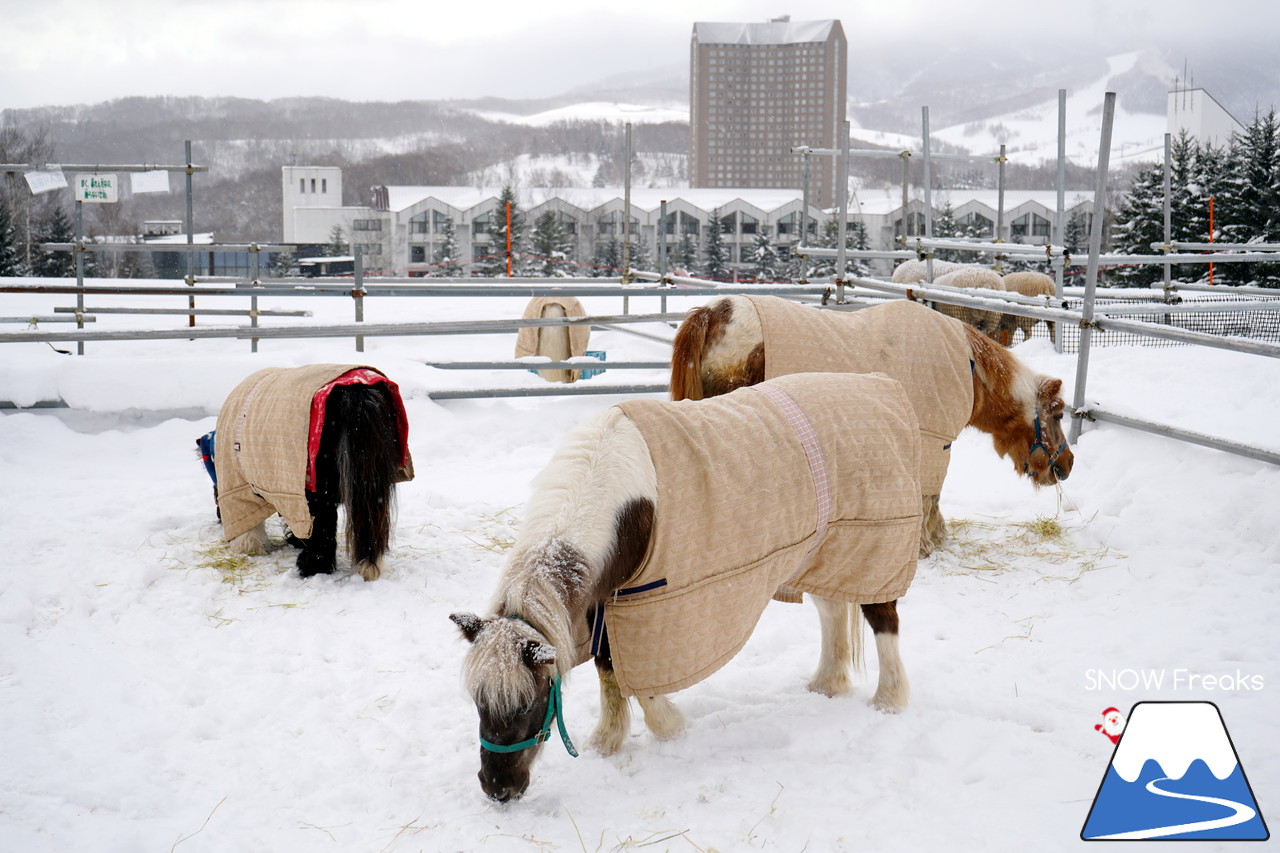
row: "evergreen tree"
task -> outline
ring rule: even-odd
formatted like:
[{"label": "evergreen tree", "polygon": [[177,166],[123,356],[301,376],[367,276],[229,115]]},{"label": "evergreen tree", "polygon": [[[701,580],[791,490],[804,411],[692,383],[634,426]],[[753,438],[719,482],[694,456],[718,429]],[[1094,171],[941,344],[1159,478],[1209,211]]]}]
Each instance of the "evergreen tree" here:
[{"label": "evergreen tree", "polygon": [[[975,239],[979,237],[977,227],[970,223],[960,223],[955,217],[953,207],[948,199],[933,222],[933,235],[939,238],[952,238]],[[979,261],[980,253],[955,249],[941,249],[936,251],[936,259],[958,263],[975,263]]]},{"label": "evergreen tree", "polygon": [[775,281],[778,276],[779,259],[777,251],[773,244],[767,227],[761,226],[756,234],[751,251],[751,273],[756,280],[763,281]]},{"label": "evergreen tree", "polygon": [[730,276],[728,261],[727,247],[723,239],[720,211],[717,207],[712,211],[708,225],[708,233],[704,249],[704,258],[703,277],[713,280],[727,280]]},{"label": "evergreen tree", "polygon": [[[1228,205],[1215,205],[1215,212],[1222,214],[1222,241],[1234,243],[1263,242],[1280,242],[1280,131],[1274,110],[1258,118],[1234,141],[1230,161],[1233,165],[1226,183]],[[1218,266],[1224,281],[1235,284],[1252,284],[1265,287],[1280,287],[1280,265],[1272,263],[1233,263]]]},{"label": "evergreen tree", "polygon": [[534,273],[544,277],[564,277],[572,275],[573,271],[565,263],[572,258],[572,242],[556,212],[548,209],[536,219],[531,239]]},{"label": "evergreen tree", "polygon": [[329,235],[329,242],[325,248],[324,252],[324,256],[329,257],[343,257],[351,254],[351,249],[349,244],[345,238],[345,232],[341,225],[335,224],[332,228]]},{"label": "evergreen tree", "polygon": [[[1115,244],[1118,251],[1129,254],[1153,254],[1151,244],[1163,242],[1163,165],[1143,167],[1138,173],[1116,211]],[[1156,265],[1145,264],[1122,267],[1116,275],[1118,285],[1130,287],[1149,287],[1163,280],[1162,268]]]},{"label": "evergreen tree", "polygon": [[[846,249],[854,249],[865,250],[869,248],[869,237],[865,224],[860,222],[849,222],[846,226]],[[837,215],[827,219],[817,243],[820,247],[834,249],[839,247],[839,220]],[[836,258],[825,258],[814,258],[811,276],[815,278],[824,278],[836,275]],[[846,275],[868,276],[871,268],[865,259],[846,256]]]},{"label": "evergreen tree", "polygon": [[690,276],[698,276],[700,272],[698,261],[698,247],[696,238],[690,233],[684,233],[671,260],[671,266],[676,269],[682,269]]},{"label": "evergreen tree", "polygon": [[610,238],[608,242],[602,244],[598,244],[596,257],[594,261],[596,268],[593,274],[597,277],[611,277],[621,275],[622,255],[622,249],[620,241],[615,237]]},{"label": "evergreen tree", "polygon": [[8,207],[0,197],[0,276],[17,276],[23,274],[21,259],[18,249],[15,230],[12,223]]},{"label": "evergreen tree", "polygon": [[480,267],[482,275],[498,277],[507,275],[507,205],[510,204],[511,237],[510,241],[511,261],[510,267],[513,275],[522,275],[525,263],[522,257],[525,250],[525,229],[523,213],[519,209],[518,202],[512,185],[504,186],[492,214],[488,231],[489,239],[489,252],[492,257],[481,263]]},{"label": "evergreen tree", "polygon": [[[1088,236],[1084,216],[1077,211],[1070,215],[1064,227],[1063,245],[1073,260],[1079,260],[1088,253]],[[1085,273],[1082,267],[1068,267],[1064,277],[1064,285],[1079,286],[1084,285]]]},{"label": "evergreen tree", "polygon": [[632,270],[656,272],[656,264],[647,237],[642,236],[632,242],[630,265]]},{"label": "evergreen tree", "polygon": [[[47,214],[34,223],[33,242],[37,244],[48,243],[70,243],[74,238],[74,230],[68,214],[60,204],[49,205]],[[74,253],[65,251],[46,251],[33,247],[32,265],[31,274],[35,276],[61,278],[73,278],[75,274]]]},{"label": "evergreen tree", "polygon": [[277,278],[294,277],[300,275],[300,270],[296,258],[291,252],[283,251],[276,254],[269,270],[269,275]]},{"label": "evergreen tree", "polygon": [[458,258],[458,248],[455,225],[453,217],[445,217],[441,234],[442,239],[436,250],[432,260],[435,265],[434,273],[438,275],[448,277],[461,275],[462,268]]}]

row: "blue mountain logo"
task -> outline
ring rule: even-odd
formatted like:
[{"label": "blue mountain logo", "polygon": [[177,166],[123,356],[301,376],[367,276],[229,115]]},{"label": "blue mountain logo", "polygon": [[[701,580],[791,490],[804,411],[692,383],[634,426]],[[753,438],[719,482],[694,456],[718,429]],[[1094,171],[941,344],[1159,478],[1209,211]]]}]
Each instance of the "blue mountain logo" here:
[{"label": "blue mountain logo", "polygon": [[1133,707],[1080,835],[1083,840],[1268,840],[1269,833],[1217,705],[1210,702],[1140,702]]}]

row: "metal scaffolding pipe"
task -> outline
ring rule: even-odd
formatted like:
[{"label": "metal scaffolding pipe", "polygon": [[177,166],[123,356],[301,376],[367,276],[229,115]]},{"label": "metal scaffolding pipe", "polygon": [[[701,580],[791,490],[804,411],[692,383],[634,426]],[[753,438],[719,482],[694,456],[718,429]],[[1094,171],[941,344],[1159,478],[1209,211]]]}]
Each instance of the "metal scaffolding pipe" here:
[{"label": "metal scaffolding pipe", "polygon": [[296,248],[292,246],[272,244],[240,243],[226,244],[146,243],[101,243],[81,241],[37,244],[39,249],[46,251],[140,252],[171,252],[182,253],[212,251],[276,252],[291,253]]},{"label": "metal scaffolding pipe", "polygon": [[[1106,92],[1104,96],[1103,114],[1097,166],[1093,215],[1090,230],[1088,261],[1085,283],[1085,298],[1083,303],[1078,357],[1072,406],[1074,411],[1079,411],[1083,406],[1087,377],[1099,266],[1099,261],[1105,212],[1105,201],[1116,96],[1114,92]],[[1070,441],[1074,443],[1079,437],[1082,427],[1081,419],[1073,418],[1070,433]]]},{"label": "metal scaffolding pipe", "polygon": [[1261,251],[1280,252],[1280,243],[1205,243],[1170,241],[1165,243],[1151,243],[1151,248],[1158,251],[1163,250],[1220,252],[1229,251]]},{"label": "metal scaffolding pipe", "polygon": [[545,318],[451,321],[419,323],[361,324],[341,324],[320,326],[242,327],[214,327],[159,330],[129,330],[106,332],[41,332],[26,330],[15,332],[0,332],[0,343],[59,341],[122,341],[186,339],[317,338],[367,336],[410,336],[484,334],[508,334],[525,327],[622,324],[679,321],[685,316],[679,313],[660,314],[592,316],[567,318]]},{"label": "metal scaffolding pipe", "polygon": [[[396,286],[365,284],[362,289],[366,297],[505,296],[509,297],[558,296],[623,296],[642,297],[705,296],[744,293],[768,295],[822,294],[829,288],[825,285],[749,284],[716,285],[703,281],[690,280],[694,285],[676,288],[613,284],[575,287],[502,285],[486,286]],[[245,286],[204,288],[148,286],[137,287],[54,285],[0,285],[0,293],[20,294],[162,296],[197,296],[266,297],[354,297],[358,292],[353,283],[335,283],[318,285],[285,285],[267,284],[252,288]]]},{"label": "metal scaffolding pipe", "polygon": [[1277,465],[1280,465],[1280,453],[1239,443],[1176,427],[1117,414],[1100,408],[1092,408],[1076,413],[1084,420],[1107,422],[1151,433]]},{"label": "metal scaffolding pipe", "polygon": [[1226,295],[1241,294],[1255,296],[1268,296],[1274,298],[1280,298],[1280,290],[1251,286],[1220,285],[1174,282],[1173,287],[1175,291],[1200,292]]},{"label": "metal scaffolding pipe", "polygon": [[578,361],[488,361],[424,362],[425,366],[448,370],[540,370],[557,369],[580,370],[597,370],[614,369],[623,370],[646,369],[669,369],[670,362],[651,362],[631,361],[609,362],[596,359]]},{"label": "metal scaffolding pipe", "polygon": [[[197,315],[238,316],[245,315],[311,317],[313,312],[307,310],[276,310],[270,309],[262,310],[240,309],[140,308],[110,307],[86,307],[83,311],[101,314],[132,315],[188,315],[193,313]],[[55,306],[53,312],[71,314],[78,310],[70,307]]]},{"label": "metal scaffolding pipe", "polygon": [[1039,307],[1042,303],[1024,304],[1009,301],[1010,296],[1021,296],[994,291],[986,291],[993,294],[1000,293],[994,298],[989,298],[966,295],[974,293],[974,289],[954,289],[895,283],[865,278],[853,278],[850,283],[872,290],[896,294],[915,300],[925,300],[1041,319],[1076,324],[1080,322],[1080,315],[1070,310]]},{"label": "metal scaffolding pipe", "polygon": [[549,386],[541,386],[506,388],[443,390],[428,392],[428,396],[432,401],[463,399],[476,399],[510,397],[581,396],[598,395],[622,395],[644,393],[667,393],[669,389],[667,384],[598,385],[590,384],[568,384],[556,383]]}]

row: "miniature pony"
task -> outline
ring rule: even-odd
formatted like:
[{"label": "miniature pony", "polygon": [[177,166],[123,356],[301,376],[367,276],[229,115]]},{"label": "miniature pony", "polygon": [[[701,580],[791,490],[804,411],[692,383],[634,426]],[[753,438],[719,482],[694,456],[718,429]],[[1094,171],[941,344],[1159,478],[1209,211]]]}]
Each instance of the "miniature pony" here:
[{"label": "miniature pony", "polygon": [[[661,740],[677,736],[685,720],[666,695],[702,680],[729,660],[745,642],[770,597],[794,601],[805,591],[815,599],[821,623],[822,652],[809,689],[832,697],[850,689],[849,664],[857,661],[862,627],[850,605],[856,602],[874,631],[881,669],[873,706],[892,713],[906,706],[909,690],[897,643],[897,602],[914,575],[919,508],[919,432],[911,405],[899,383],[881,375],[809,374],[789,376],[715,400],[677,403],[638,399],[612,407],[572,430],[536,480],[527,510],[486,617],[458,612],[450,616],[470,645],[462,675],[480,716],[482,790],[503,803],[528,789],[531,766],[557,720],[566,746],[576,755],[563,725],[561,683],[590,650],[600,680],[601,716],[590,743],[604,755],[618,751],[629,729],[628,695],[636,696],[649,729]],[[744,435],[769,446],[770,453],[745,464],[740,451]]]},{"label": "miniature pony", "polygon": [[278,511],[290,527],[289,543],[301,548],[296,563],[301,577],[334,572],[336,558],[337,510],[341,503],[346,515],[346,540],[355,569],[366,581],[379,578],[390,539],[396,484],[413,478],[407,442],[407,420],[397,386],[377,370],[355,365],[320,364],[288,369],[271,367],[254,373],[233,390],[219,413],[214,451],[215,493],[224,534],[234,552],[264,554],[272,547],[263,522]]},{"label": "miniature pony", "polygon": [[997,453],[1010,459],[1016,472],[1030,478],[1038,486],[1050,486],[1068,477],[1075,461],[1060,424],[1065,409],[1060,380],[1035,373],[995,341],[971,326],[909,302],[895,301],[847,313],[818,310],[774,297],[726,296],[689,312],[675,334],[669,391],[673,400],[713,397],[787,373],[815,371],[882,372],[902,382],[926,433],[924,485],[920,556],[927,556],[946,539],[946,526],[938,505],[951,442],[966,424],[991,434]]}]

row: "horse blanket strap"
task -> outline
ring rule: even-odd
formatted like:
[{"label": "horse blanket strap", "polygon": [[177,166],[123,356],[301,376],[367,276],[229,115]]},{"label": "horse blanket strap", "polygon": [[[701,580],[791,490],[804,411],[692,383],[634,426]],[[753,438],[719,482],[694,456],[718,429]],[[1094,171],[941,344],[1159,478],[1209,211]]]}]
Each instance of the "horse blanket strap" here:
[{"label": "horse blanket strap", "polygon": [[850,312],[820,310],[775,296],[748,296],[759,317],[765,354],[765,376],[767,380],[791,374],[817,372],[870,374],[879,372],[902,383],[918,418],[922,444],[921,479],[922,495],[939,494],[949,465],[951,442],[961,433],[972,415],[974,361],[964,324],[915,302],[898,300]]},{"label": "horse blanket strap", "polygon": [[887,602],[906,594],[919,556],[921,431],[903,384],[880,374],[796,373],[709,399],[680,401],[632,400],[616,405],[639,434],[653,464],[657,488],[653,525],[646,557],[618,594],[605,600],[609,649],[620,691],[626,696],[666,694],[697,683],[732,659],[746,641],[767,605],[783,588],[853,604]]},{"label": "horse blanket strap", "polygon": [[[590,647],[590,653],[593,657],[601,653],[605,629],[605,623],[606,609],[604,601],[595,604],[592,611],[592,625]],[[613,600],[623,597],[651,591],[667,585],[667,580],[663,578],[640,586],[617,589],[612,595]]]},{"label": "horse blanket strap", "polygon": [[781,588],[774,598],[793,603],[801,603],[800,593],[790,587],[790,583],[802,572],[809,559],[822,543],[826,533],[832,510],[832,497],[830,479],[825,457],[817,433],[809,419],[790,396],[778,386],[765,384],[750,387],[774,401],[790,423],[801,443],[814,485],[817,509],[813,543],[793,576]]}]

